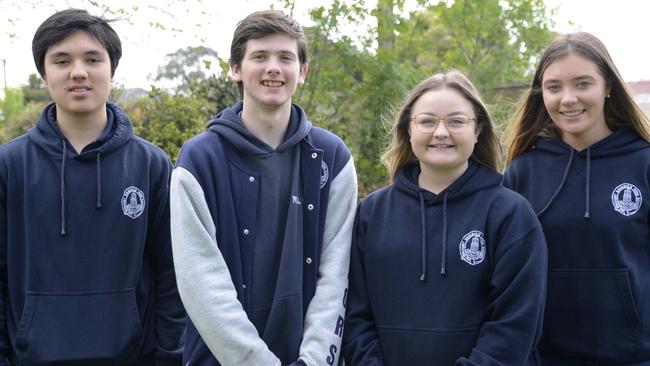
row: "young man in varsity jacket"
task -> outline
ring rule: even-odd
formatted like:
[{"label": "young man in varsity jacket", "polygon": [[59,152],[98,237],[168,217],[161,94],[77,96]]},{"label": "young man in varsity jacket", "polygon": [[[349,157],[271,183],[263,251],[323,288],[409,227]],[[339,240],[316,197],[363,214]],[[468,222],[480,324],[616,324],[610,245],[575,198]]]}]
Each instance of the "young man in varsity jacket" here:
[{"label": "young man in varsity jacket", "polygon": [[172,176],[171,190],[173,251],[179,291],[189,316],[183,362],[192,365],[334,365],[338,363],[343,328],[350,245],[357,191],[356,175],[351,154],[339,137],[311,124],[302,108],[290,102],[297,86],[304,82],[307,71],[307,45],[302,29],[296,21],[279,11],[263,11],[250,14],[237,25],[231,47],[231,74],[238,83],[244,100],[222,111],[208,125],[208,130],[189,140],[183,147]]}]

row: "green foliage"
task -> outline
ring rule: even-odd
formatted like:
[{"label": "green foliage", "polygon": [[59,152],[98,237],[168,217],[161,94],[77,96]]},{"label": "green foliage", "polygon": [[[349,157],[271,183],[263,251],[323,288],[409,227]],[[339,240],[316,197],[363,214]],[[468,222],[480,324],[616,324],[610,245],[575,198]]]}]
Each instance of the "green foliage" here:
[{"label": "green foliage", "polygon": [[41,77],[37,74],[34,73],[29,75],[28,80],[28,85],[21,87],[25,104],[33,103],[47,102],[51,100],[49,92],[45,86]]},{"label": "green foliage", "polygon": [[33,102],[23,105],[21,109],[9,120],[1,124],[0,129],[0,142],[4,143],[27,132],[30,128],[34,126],[36,121],[48,103],[44,101],[42,102]]},{"label": "green foliage", "polygon": [[[306,30],[310,45],[311,59],[308,80],[296,99],[306,110],[315,123],[331,130],[341,136],[352,150],[358,170],[361,196],[385,184],[387,173],[378,160],[389,139],[388,132],[393,116],[407,92],[417,83],[430,75],[453,68],[467,73],[489,104],[501,135],[503,128],[514,99],[508,89],[500,86],[527,78],[536,58],[553,35],[549,30],[552,22],[548,16],[542,0],[497,0],[475,1],[467,0],[443,1],[428,6],[426,1],[418,1],[420,8],[407,16],[402,16],[404,0],[378,0],[375,8],[369,11],[362,1],[334,1],[332,6],[315,8],[311,13],[315,25]],[[366,23],[369,18],[375,19],[376,25],[355,39],[338,34],[342,23]]]},{"label": "green foliage", "polygon": [[193,84],[198,83],[208,78],[208,74],[215,73],[211,69],[214,61],[219,61],[217,52],[210,48],[203,46],[187,47],[167,55],[167,63],[159,68],[155,79],[158,81],[164,79],[173,81],[178,83],[176,91],[183,94],[189,94]]},{"label": "green foliage", "polygon": [[0,122],[5,124],[12,120],[17,113],[21,110],[24,104],[22,90],[18,88],[4,88],[4,98],[0,102]]},{"label": "green foliage", "polygon": [[173,95],[161,89],[153,88],[147,97],[141,99],[133,106],[127,109],[137,135],[142,137],[165,150],[174,162],[177,158],[182,144],[193,136],[205,130],[205,126],[210,116],[212,107],[204,98],[192,98],[180,95]]}]

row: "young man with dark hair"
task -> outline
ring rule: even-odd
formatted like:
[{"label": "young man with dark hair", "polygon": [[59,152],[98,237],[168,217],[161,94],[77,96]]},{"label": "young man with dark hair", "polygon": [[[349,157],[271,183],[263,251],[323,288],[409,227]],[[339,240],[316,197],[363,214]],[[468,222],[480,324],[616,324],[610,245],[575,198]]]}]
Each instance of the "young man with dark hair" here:
[{"label": "young man with dark hair", "polygon": [[162,150],[134,135],[132,126],[126,114],[108,100],[113,75],[121,56],[121,40],[107,22],[82,10],[70,9],[55,13],[41,24],[33,39],[34,60],[54,102],[46,107],[33,129],[0,147],[0,365],[180,365],[185,316],[176,286],[171,249],[168,195],[171,163]]},{"label": "young man with dark hair", "polygon": [[224,110],[208,124],[208,130],[188,141],[183,148],[172,175],[171,194],[173,251],[179,290],[189,317],[183,361],[193,365],[335,365],[338,361],[344,316],[350,245],[357,191],[356,174],[350,153],[342,141],[332,133],[311,125],[302,109],[290,102],[298,84],[304,83],[307,70],[307,44],[301,28],[296,21],[277,10],[252,13],[238,24],[232,42],[230,63],[232,76],[240,85],[244,100]]}]

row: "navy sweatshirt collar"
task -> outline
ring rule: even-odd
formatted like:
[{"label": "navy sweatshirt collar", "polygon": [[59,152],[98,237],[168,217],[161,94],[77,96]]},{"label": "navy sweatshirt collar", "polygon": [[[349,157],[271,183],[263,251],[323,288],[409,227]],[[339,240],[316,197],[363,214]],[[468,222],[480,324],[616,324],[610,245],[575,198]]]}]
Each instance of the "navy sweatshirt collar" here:
[{"label": "navy sweatshirt collar", "polygon": [[[107,103],[107,126],[98,139],[86,147],[78,155],[70,157],[79,160],[89,160],[95,157],[96,165],[96,181],[97,189],[96,206],[99,210],[102,206],[101,181],[101,155],[110,153],[125,144],[133,135],[133,128],[126,114],[116,105],[112,103]],[[36,127],[29,130],[27,134],[30,140],[47,152],[52,158],[61,158],[60,186],[61,212],[61,235],[66,235],[65,206],[65,173],[69,142],[58,127],[56,117],[56,105],[52,103],[46,107],[37,121]]]},{"label": "navy sweatshirt collar", "polygon": [[543,208],[536,213],[537,217],[541,217],[551,205],[561,191],[570,172],[573,163],[576,156],[585,159],[586,163],[585,190],[585,208],[584,217],[587,221],[591,217],[590,206],[591,164],[592,158],[596,159],[601,158],[628,154],[648,147],[647,142],[641,139],[631,130],[627,128],[619,128],[611,134],[583,150],[578,151],[559,138],[542,138],[537,141],[534,148],[552,155],[568,156],[566,165],[560,183]]},{"label": "navy sweatshirt collar", "polygon": [[499,185],[502,178],[498,173],[486,167],[481,165],[470,159],[467,169],[460,177],[444,190],[438,194],[433,193],[420,187],[417,182],[421,170],[419,164],[412,164],[404,167],[398,171],[395,180],[395,187],[401,191],[419,200],[420,204],[420,208],[422,235],[421,241],[422,251],[422,273],[420,277],[420,281],[426,281],[426,251],[427,247],[426,236],[426,206],[442,205],[442,214],[443,218],[442,229],[442,244],[441,275],[446,275],[447,227],[447,207],[448,203],[474,193],[478,191],[494,187]]}]

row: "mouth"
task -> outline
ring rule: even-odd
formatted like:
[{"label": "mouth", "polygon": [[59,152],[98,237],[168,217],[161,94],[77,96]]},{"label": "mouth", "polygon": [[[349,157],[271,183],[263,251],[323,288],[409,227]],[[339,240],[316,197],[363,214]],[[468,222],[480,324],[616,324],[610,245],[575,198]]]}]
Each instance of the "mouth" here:
[{"label": "mouth", "polygon": [[428,145],[429,148],[440,149],[448,149],[456,147],[454,146],[456,145],[448,144],[432,144]]},{"label": "mouth", "polygon": [[91,87],[87,86],[72,86],[70,87],[66,87],[65,90],[74,94],[82,94],[90,91],[91,89]]},{"label": "mouth", "polygon": [[578,116],[585,112],[585,109],[580,109],[582,110],[570,111],[561,111],[560,114],[568,118],[573,118]]},{"label": "mouth", "polygon": [[277,88],[283,86],[285,83],[283,81],[273,80],[263,80],[261,83],[262,85],[266,87]]}]

